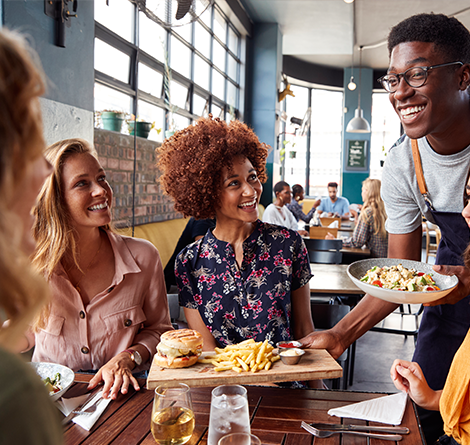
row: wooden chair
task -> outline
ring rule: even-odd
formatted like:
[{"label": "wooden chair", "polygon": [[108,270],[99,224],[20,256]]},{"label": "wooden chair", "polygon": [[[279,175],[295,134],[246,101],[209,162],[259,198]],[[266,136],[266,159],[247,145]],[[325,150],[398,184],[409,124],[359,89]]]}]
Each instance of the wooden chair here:
[{"label": "wooden chair", "polygon": [[[350,312],[350,307],[346,305],[328,304],[318,304],[311,302],[312,319],[315,327],[315,329],[329,329],[336,325],[340,320]],[[343,390],[347,390],[348,380],[352,382],[352,376],[349,375],[350,369],[350,361],[353,357],[355,353],[355,342],[336,360],[343,367],[343,374],[341,386]],[[339,389],[341,379],[337,378],[332,380],[333,389]]]},{"label": "wooden chair", "polygon": [[336,220],[338,223],[338,228],[342,227],[341,226],[341,218],[335,217],[319,217],[322,227],[327,227]]},{"label": "wooden chair", "polygon": [[311,240],[312,239],[322,239],[324,240],[327,233],[331,233],[334,237],[337,237],[338,229],[336,228],[321,227],[317,226],[312,226],[309,231]]},{"label": "wooden chair", "polygon": [[326,264],[340,264],[342,260],[342,252],[340,252],[342,245],[342,241],[339,239],[332,240],[320,239],[304,239],[309,255],[311,263]]},{"label": "wooden chair", "polygon": [[[440,242],[441,236],[440,228],[438,226],[431,223],[428,221],[424,224],[426,235],[426,262],[428,262],[429,257],[436,257],[438,248]],[[433,234],[435,237],[435,243],[432,242],[432,238]]]}]

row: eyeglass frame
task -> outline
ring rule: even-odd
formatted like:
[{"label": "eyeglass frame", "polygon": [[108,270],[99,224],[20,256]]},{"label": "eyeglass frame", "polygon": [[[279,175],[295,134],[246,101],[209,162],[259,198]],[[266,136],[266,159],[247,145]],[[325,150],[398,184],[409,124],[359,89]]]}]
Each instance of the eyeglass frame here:
[{"label": "eyeglass frame", "polygon": [[[428,71],[436,68],[454,65],[458,64],[463,67],[464,63],[460,61],[455,61],[457,62],[452,62],[430,66],[426,66],[412,67],[401,73],[396,74],[388,73],[376,80],[381,84],[385,91],[391,94],[395,93],[398,89],[400,84],[400,78],[403,78],[408,85],[412,88],[418,88],[422,87],[426,83],[428,76]],[[411,85],[405,76],[407,72],[417,68],[423,70],[425,74],[424,80],[422,84],[418,86]],[[394,76],[398,79],[397,88],[393,91],[389,91],[384,85],[384,78],[388,76]]]}]

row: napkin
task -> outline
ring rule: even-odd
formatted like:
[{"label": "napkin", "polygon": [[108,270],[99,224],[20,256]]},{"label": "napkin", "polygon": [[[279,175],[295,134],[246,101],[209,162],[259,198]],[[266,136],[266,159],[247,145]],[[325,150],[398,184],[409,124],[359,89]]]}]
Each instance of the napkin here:
[{"label": "napkin", "polygon": [[[96,403],[97,407],[93,413],[89,414],[79,414],[73,417],[72,421],[86,430],[89,431],[99,418],[111,401],[111,399],[102,399],[102,391],[99,391],[87,404],[82,407],[83,410]],[[83,402],[88,395],[86,394],[78,397],[67,399],[63,398],[57,402],[58,407],[66,416]]]},{"label": "napkin", "polygon": [[353,404],[328,410],[328,414],[332,416],[351,418],[359,419],[394,425],[398,425],[401,423],[406,405],[407,398],[407,394],[401,392],[396,394]]},{"label": "napkin", "polygon": [[332,221],[334,222],[330,223],[328,227],[331,228],[338,228],[338,221]]}]

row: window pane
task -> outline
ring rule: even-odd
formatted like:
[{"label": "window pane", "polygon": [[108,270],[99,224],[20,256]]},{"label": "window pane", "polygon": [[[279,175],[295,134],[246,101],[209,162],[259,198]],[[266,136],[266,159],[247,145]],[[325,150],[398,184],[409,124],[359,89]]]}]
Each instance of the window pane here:
[{"label": "window pane", "polygon": [[238,91],[239,91],[231,82],[227,82],[227,97],[226,99],[228,104],[235,108],[238,108]]},{"label": "window pane", "polygon": [[187,118],[178,114],[174,114],[173,117],[175,127],[173,127],[177,130],[181,130],[185,128],[190,125],[190,120]]},{"label": "window pane", "polygon": [[195,25],[195,46],[202,54],[208,58],[210,58],[210,49],[211,35],[198,21]]},{"label": "window pane", "polygon": [[213,63],[223,71],[225,72],[225,58],[226,52],[224,48],[216,41],[214,39],[213,46]]},{"label": "window pane", "polygon": [[132,98],[129,96],[115,90],[107,87],[95,82],[94,87],[94,110],[97,111],[109,110],[120,111],[130,115],[132,108]]},{"label": "window pane", "polygon": [[138,74],[138,84],[140,90],[159,98],[161,97],[162,89],[163,75],[159,72],[153,69],[142,63],[139,63]]},{"label": "window pane", "polygon": [[232,56],[228,55],[228,62],[227,73],[230,78],[236,81],[238,80],[237,71],[238,73],[238,63]]},{"label": "window pane", "polygon": [[95,69],[125,83],[129,83],[130,61],[130,57],[99,39],[95,38],[95,42],[94,65]]},{"label": "window pane", "polygon": [[171,52],[170,65],[173,70],[189,78],[190,76],[190,67],[191,53],[190,49],[176,38],[172,36],[171,39]]},{"label": "window pane", "polygon": [[194,82],[198,85],[207,90],[209,90],[209,83],[210,65],[201,58],[195,54],[194,62],[195,60],[194,75]]},{"label": "window pane", "polygon": [[213,31],[215,35],[224,43],[226,43],[226,27],[227,25],[225,20],[220,13],[216,10],[215,10]]},{"label": "window pane", "polygon": [[141,49],[163,63],[165,59],[166,31],[162,27],[150,19],[144,14],[140,12],[139,19],[139,45]]},{"label": "window pane", "polygon": [[171,101],[172,105],[174,105],[187,110],[187,105],[188,91],[187,87],[173,80],[172,79],[170,89],[171,97]]},{"label": "window pane", "polygon": [[205,116],[209,113],[206,109],[207,103],[208,105],[208,100],[196,94],[193,94],[193,114],[195,114],[199,116]]},{"label": "window pane", "polygon": [[216,118],[218,117],[222,119],[224,118],[223,113],[223,109],[220,107],[214,104],[212,104],[212,114],[214,118]]},{"label": "window pane", "polygon": [[238,56],[238,37],[234,30],[230,27],[229,26],[228,42],[228,46],[231,51],[236,55]]},{"label": "window pane", "polygon": [[147,122],[151,122],[155,123],[155,127],[151,131],[148,138],[152,140],[162,142],[163,140],[163,133],[162,129],[164,124],[164,109],[148,103],[144,101],[138,100],[138,118]]},{"label": "window pane", "polygon": [[95,8],[94,12],[96,21],[97,21],[112,31],[130,42],[134,43],[134,22],[135,6],[127,0],[115,0],[107,2],[106,0],[95,0],[94,4]]},{"label": "window pane", "polygon": [[223,100],[224,99],[225,87],[225,79],[223,75],[218,72],[214,69],[212,69],[212,93],[216,96]]},{"label": "window pane", "polygon": [[203,21],[210,29],[212,25],[211,23],[212,9],[213,8],[209,7],[199,16],[199,19]]}]

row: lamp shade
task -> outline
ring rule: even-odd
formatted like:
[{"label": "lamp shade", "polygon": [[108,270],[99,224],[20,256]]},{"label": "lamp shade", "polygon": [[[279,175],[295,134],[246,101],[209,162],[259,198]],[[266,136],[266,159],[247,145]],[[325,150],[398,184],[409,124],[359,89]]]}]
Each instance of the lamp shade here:
[{"label": "lamp shade", "polygon": [[358,107],[355,111],[355,115],[353,119],[350,120],[346,128],[346,132],[359,133],[370,133],[371,130],[368,122],[363,116],[363,110]]}]

